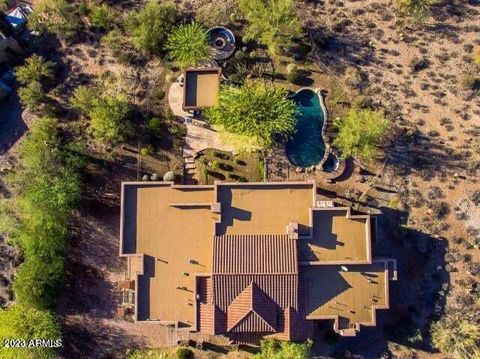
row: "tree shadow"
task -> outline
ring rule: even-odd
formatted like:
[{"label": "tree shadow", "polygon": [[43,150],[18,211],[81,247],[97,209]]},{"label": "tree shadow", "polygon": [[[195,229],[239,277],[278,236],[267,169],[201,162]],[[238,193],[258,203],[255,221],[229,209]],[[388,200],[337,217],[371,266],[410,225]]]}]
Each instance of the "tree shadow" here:
[{"label": "tree shadow", "polygon": [[317,62],[337,74],[343,73],[346,68],[352,66],[360,66],[372,64],[376,62],[375,52],[373,48],[369,46],[369,40],[366,38],[362,38],[360,34],[353,36],[348,32],[344,34],[340,34],[332,32],[327,27],[323,27],[310,28],[308,31]]}]

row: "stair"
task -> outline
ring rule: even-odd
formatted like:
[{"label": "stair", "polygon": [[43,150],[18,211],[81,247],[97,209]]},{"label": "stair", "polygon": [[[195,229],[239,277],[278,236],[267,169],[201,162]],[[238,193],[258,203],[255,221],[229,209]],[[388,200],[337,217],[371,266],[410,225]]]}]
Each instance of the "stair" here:
[{"label": "stair", "polygon": [[190,184],[196,184],[196,179],[195,181],[194,177],[196,173],[196,165],[194,157],[190,156],[186,156],[188,157],[184,157],[185,164],[184,165],[184,183],[189,185]]}]

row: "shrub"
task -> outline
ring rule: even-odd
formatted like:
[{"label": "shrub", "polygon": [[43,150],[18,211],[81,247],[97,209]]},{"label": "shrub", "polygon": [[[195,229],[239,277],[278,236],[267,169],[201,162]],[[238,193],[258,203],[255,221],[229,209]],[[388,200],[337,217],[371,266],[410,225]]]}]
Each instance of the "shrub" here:
[{"label": "shrub", "polygon": [[[21,339],[27,341],[42,338],[54,340],[60,347],[61,333],[60,327],[51,313],[47,311],[44,311],[20,305],[15,305],[5,309],[0,309],[0,340],[3,344],[6,339]],[[0,357],[5,358],[51,358],[55,357],[55,348],[11,348],[2,345],[0,348]]]},{"label": "shrub", "polygon": [[431,207],[433,214],[436,218],[441,219],[448,215],[450,211],[450,207],[449,207],[448,203],[444,202],[436,202],[432,203]]},{"label": "shrub", "polygon": [[475,64],[480,65],[480,46],[477,46],[475,50],[474,56],[474,60]]},{"label": "shrub", "polygon": [[225,131],[235,135],[245,136],[245,140],[255,139],[262,147],[267,148],[272,145],[274,135],[278,134],[282,134],[287,137],[291,136],[295,129],[295,125],[296,121],[295,117],[297,109],[294,101],[286,98],[286,91],[280,88],[271,87],[270,88],[257,83],[246,84],[239,88],[231,86],[223,88],[220,93],[218,105],[211,107],[205,111],[205,117],[209,124],[223,127]]},{"label": "shrub", "polygon": [[480,356],[480,350],[478,346],[478,339],[480,335],[480,329],[476,324],[471,322],[460,313],[446,315],[438,321],[432,324],[431,331],[432,342],[435,347],[445,353],[449,353],[456,359],[475,358]]},{"label": "shrub", "polygon": [[334,119],[333,126],[339,131],[333,143],[339,148],[344,157],[357,155],[367,158],[373,156],[376,148],[381,142],[388,127],[388,122],[385,118],[383,112],[364,109],[351,108],[346,117]]},{"label": "shrub", "polygon": [[121,50],[122,46],[122,38],[123,38],[121,30],[118,28],[114,28],[105,35],[102,37],[101,42],[115,55],[120,55],[117,53]]},{"label": "shrub", "polygon": [[43,102],[45,98],[45,94],[43,90],[42,85],[37,81],[33,81],[26,86],[18,88],[18,93],[21,103],[26,107],[33,109],[39,106]]},{"label": "shrub", "polygon": [[213,161],[212,166],[212,168],[217,169],[221,168],[220,167],[220,163],[217,161]]},{"label": "shrub", "polygon": [[89,18],[91,23],[94,27],[106,30],[111,28],[114,24],[115,19],[114,18],[113,9],[109,7],[107,3],[100,4],[94,3],[90,10]]},{"label": "shrub", "polygon": [[165,92],[164,90],[160,88],[156,88],[153,92],[153,96],[157,101],[161,101],[165,96]]},{"label": "shrub", "polygon": [[73,108],[88,116],[91,120],[89,129],[93,136],[98,141],[106,141],[114,143],[125,140],[132,132],[132,128],[128,120],[128,116],[131,110],[130,104],[121,98],[117,98],[109,95],[99,96],[95,89],[91,89],[85,86],[80,86],[75,90],[70,102]]},{"label": "shrub", "polygon": [[479,86],[480,88],[480,79],[474,70],[471,70],[464,72],[462,76],[461,77],[461,84],[464,89],[469,90],[476,90]]},{"label": "shrub", "polygon": [[289,72],[288,70],[287,76],[287,80],[293,84],[297,84],[300,81],[301,77],[301,73],[296,66],[294,68],[293,66]]},{"label": "shrub", "polygon": [[141,148],[140,153],[143,157],[151,155],[154,151],[154,149],[152,145],[150,144],[147,145]]},{"label": "shrub", "polygon": [[17,67],[15,72],[17,80],[23,85],[27,85],[35,81],[39,82],[44,79],[49,78],[53,78],[52,67],[53,69],[53,63],[49,61],[45,61],[44,57],[37,55],[33,55],[26,59],[24,66]]},{"label": "shrub", "polygon": [[422,20],[430,14],[431,6],[439,2],[439,0],[395,0],[397,6],[401,12],[409,16],[411,16],[418,21]]},{"label": "shrub", "polygon": [[369,108],[372,106],[371,101],[369,98],[363,95],[359,95],[361,96],[357,96],[354,101],[353,106],[360,109],[364,109]]},{"label": "shrub", "polygon": [[133,13],[130,17],[128,23],[128,27],[133,37],[132,41],[135,48],[144,54],[149,55],[161,55],[165,50],[164,46],[168,35],[171,31],[177,19],[177,13],[175,7],[170,4],[161,4],[153,0],[149,0],[139,11]]},{"label": "shrub", "polygon": [[209,58],[211,49],[208,42],[208,38],[206,30],[203,27],[196,23],[177,26],[169,35],[165,46],[168,51],[169,58],[177,63],[181,67],[186,67],[196,65],[203,60]]},{"label": "shrub", "polygon": [[292,0],[273,0],[269,1],[257,0],[239,0],[238,4],[240,9],[248,23],[244,37],[247,42],[251,40],[257,40],[268,47],[269,53],[274,56],[278,54],[290,45],[292,36],[296,36],[301,34],[301,27],[300,22],[293,10]]},{"label": "shrub", "polygon": [[179,359],[190,359],[194,358],[194,354],[190,349],[186,348],[178,348],[176,352],[176,357]]},{"label": "shrub", "polygon": [[40,32],[47,31],[57,35],[59,37],[66,40],[71,40],[75,38],[81,26],[80,20],[76,11],[75,5],[70,3],[65,0],[39,0],[35,2],[34,10],[29,19],[29,23],[32,28]]},{"label": "shrub", "polygon": [[282,358],[308,359],[311,357],[310,354],[312,343],[310,340],[303,343],[297,343],[285,341],[280,341],[272,339],[263,339],[261,341],[260,352],[253,356],[254,359],[284,359]]},{"label": "shrub", "polygon": [[148,126],[150,129],[155,130],[159,129],[161,125],[161,120],[158,118],[151,118],[149,121]]}]

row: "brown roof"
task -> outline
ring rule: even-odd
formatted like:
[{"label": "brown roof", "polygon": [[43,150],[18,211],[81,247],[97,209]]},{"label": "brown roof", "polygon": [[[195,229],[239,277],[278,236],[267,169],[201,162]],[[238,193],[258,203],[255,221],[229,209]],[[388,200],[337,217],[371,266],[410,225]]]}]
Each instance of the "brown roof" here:
[{"label": "brown roof", "polygon": [[228,326],[227,331],[242,332],[275,332],[277,329],[277,313],[275,303],[253,282],[248,286],[232,301],[228,308],[227,314]]},{"label": "brown roof", "polygon": [[349,208],[316,208],[315,182],[295,183],[217,183],[212,186],[178,186],[168,182],[123,184],[120,254],[129,258],[127,278],[135,281],[135,319],[181,324],[185,327],[208,334],[224,334],[241,343],[252,343],[265,336],[289,340],[301,340],[312,336],[314,320],[334,319],[334,329],[345,335],[358,331],[361,325],[376,325],[375,310],[388,307],[388,281],[396,276],[389,277],[390,270],[396,273],[395,262],[387,259],[376,260],[371,258],[370,235],[370,217],[366,215],[353,215]]},{"label": "brown roof", "polygon": [[222,236],[215,236],[213,244],[213,265],[212,272],[215,274],[287,274],[297,273],[296,241],[290,238],[286,235],[224,235]]}]

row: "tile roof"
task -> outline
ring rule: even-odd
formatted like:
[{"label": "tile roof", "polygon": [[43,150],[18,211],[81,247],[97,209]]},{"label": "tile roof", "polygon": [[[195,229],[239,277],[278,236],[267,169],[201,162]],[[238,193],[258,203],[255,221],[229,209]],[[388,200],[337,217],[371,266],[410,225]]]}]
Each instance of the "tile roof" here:
[{"label": "tile roof", "polygon": [[213,258],[213,265],[212,274],[293,274],[297,273],[297,258],[296,241],[288,237],[288,235],[224,235],[214,237],[213,248],[214,253]]},{"label": "tile roof", "polygon": [[277,309],[274,302],[253,282],[248,286],[232,301],[227,310],[227,331],[246,332],[275,332],[277,329]]}]

